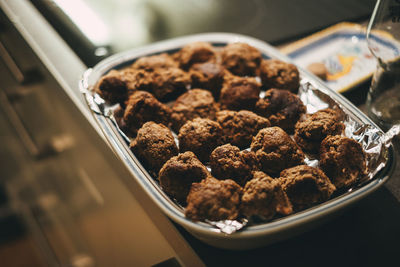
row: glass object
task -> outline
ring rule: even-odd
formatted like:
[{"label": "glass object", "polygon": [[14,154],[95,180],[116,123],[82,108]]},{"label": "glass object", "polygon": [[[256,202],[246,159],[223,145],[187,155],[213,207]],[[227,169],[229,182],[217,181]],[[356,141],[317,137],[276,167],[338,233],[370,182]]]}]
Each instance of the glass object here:
[{"label": "glass object", "polygon": [[[370,20],[367,30],[367,39],[369,48],[378,61],[378,65],[373,77],[367,98],[367,106],[368,114],[382,129],[387,130],[393,125],[400,123],[400,0],[378,0]],[[387,45],[374,36],[378,33],[387,35],[394,40],[393,44]]]}]

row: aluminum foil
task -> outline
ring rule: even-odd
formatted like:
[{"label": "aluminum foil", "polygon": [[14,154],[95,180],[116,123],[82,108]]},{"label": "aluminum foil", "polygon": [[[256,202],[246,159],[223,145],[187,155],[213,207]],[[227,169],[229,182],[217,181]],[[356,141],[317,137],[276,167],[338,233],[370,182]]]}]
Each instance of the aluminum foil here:
[{"label": "aluminum foil", "polygon": [[343,122],[346,126],[344,135],[357,141],[361,144],[367,156],[367,166],[368,172],[365,177],[359,177],[359,183],[354,186],[359,186],[360,184],[373,178],[385,165],[388,159],[387,154],[387,150],[391,143],[391,141],[396,135],[400,133],[400,128],[398,125],[394,127],[386,133],[384,133],[374,126],[362,123],[354,117],[348,114],[341,104],[337,102],[333,99],[316,88],[309,82],[304,79],[300,88],[299,95],[301,99],[307,107],[307,113],[312,113],[325,108],[338,108],[343,112],[344,116]]},{"label": "aluminum foil", "polygon": [[[354,190],[371,181],[380,170],[385,167],[388,159],[388,149],[391,144],[391,140],[400,133],[400,125],[395,125],[385,134],[376,127],[372,125],[364,124],[358,120],[355,116],[351,116],[340,103],[336,101],[328,95],[324,93],[314,86],[313,83],[303,77],[299,91],[299,96],[307,108],[307,113],[313,113],[319,110],[330,107],[342,110],[344,117],[343,121],[346,126],[345,132],[345,136],[352,138],[361,143],[364,150],[367,156],[367,163],[368,173],[363,177],[359,177],[358,183],[353,187],[348,189],[348,191]],[[83,93],[89,106],[94,113],[107,117],[113,121],[114,125],[118,128],[116,121],[113,115],[113,111],[118,106],[108,106],[100,96],[92,91],[83,89]],[[255,224],[251,219],[240,218],[236,220],[208,221],[204,222],[213,226],[218,233],[231,234],[243,229],[248,225]],[[306,157],[305,162],[308,166],[318,167],[318,160],[311,157]],[[128,144],[130,139],[120,130],[118,131]],[[89,88],[84,83],[80,88]],[[268,223],[262,221],[258,223]],[[260,97],[264,95],[263,91]]]}]

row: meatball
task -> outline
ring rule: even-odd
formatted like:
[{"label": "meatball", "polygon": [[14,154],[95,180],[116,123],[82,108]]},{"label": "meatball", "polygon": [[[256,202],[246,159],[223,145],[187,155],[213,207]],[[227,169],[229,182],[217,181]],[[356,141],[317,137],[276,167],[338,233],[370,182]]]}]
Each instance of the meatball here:
[{"label": "meatball", "polygon": [[165,102],[173,99],[185,92],[190,85],[191,81],[189,75],[185,72],[178,68],[159,68],[149,72],[142,69],[136,70],[135,75],[135,88],[138,90],[144,90],[150,92],[159,100]]},{"label": "meatball", "polygon": [[328,136],[322,141],[320,151],[320,167],[325,173],[336,187],[338,188],[348,187],[354,184],[357,180],[366,174],[367,170],[366,163],[366,156],[360,143],[359,143],[353,139],[347,137],[336,135],[338,136]]},{"label": "meatball", "polygon": [[191,186],[195,182],[199,182],[209,176],[210,174],[207,169],[198,159],[192,152],[189,151],[173,157],[168,160],[159,171],[158,179],[162,188],[167,194],[181,203],[185,203],[188,194]]},{"label": "meatball", "polygon": [[162,124],[158,124],[151,121],[147,122],[138,130],[136,138],[131,142],[130,147],[133,152],[142,163],[146,167],[153,170],[157,173],[166,161],[172,157],[178,154],[178,148],[176,144],[173,136],[169,128]]},{"label": "meatball", "polygon": [[159,68],[177,68],[179,64],[175,61],[173,59],[169,54],[165,53],[155,55],[142,57],[136,60],[131,66],[132,68],[137,69],[142,69],[148,71],[152,71]]},{"label": "meatball", "polygon": [[280,183],[279,179],[274,179],[263,172],[259,171],[255,171],[252,179],[246,183],[245,188],[244,186],[241,202],[241,213],[246,216],[249,217],[256,215],[266,220],[272,219],[276,213],[287,215],[293,212],[291,203],[290,202]]},{"label": "meatball", "polygon": [[253,110],[256,103],[259,99],[260,89],[260,84],[254,78],[246,77],[233,77],[226,80],[221,90],[220,96],[219,100],[221,105],[221,108],[225,109],[236,110],[243,110],[241,109],[249,110]]},{"label": "meatball", "polygon": [[222,144],[222,129],[220,125],[216,122],[209,119],[199,118],[195,118],[194,120],[186,122],[179,131],[178,140],[179,138],[179,147],[181,152],[187,151],[191,151],[195,153],[198,158],[203,162],[209,161],[210,154],[216,147]]},{"label": "meatball", "polygon": [[278,127],[271,127],[260,130],[258,133],[253,139],[251,146],[251,150],[255,152],[257,158],[260,163],[262,171],[272,176],[278,175],[283,170],[290,167],[302,164],[305,157],[303,152],[284,130]]},{"label": "meatball", "polygon": [[306,112],[306,108],[300,98],[296,95],[287,90],[275,89],[271,89],[265,92],[265,97],[257,102],[255,107],[256,113],[269,119],[269,120],[273,126],[277,126],[290,133],[292,133],[295,125],[303,113],[304,114]]},{"label": "meatball", "polygon": [[149,121],[153,121],[157,123],[162,123],[167,126],[169,121],[171,111],[167,106],[159,102],[151,93],[144,91],[135,91],[129,98],[123,117],[129,135],[135,135],[137,131],[145,122]]},{"label": "meatball", "polygon": [[179,131],[180,127],[188,121],[198,117],[204,118],[215,119],[215,115],[218,109],[218,107],[212,95],[209,91],[201,89],[193,89],[188,91],[179,97],[177,99],[174,103],[172,109],[172,113],[171,117],[173,125],[174,131]]},{"label": "meatball", "polygon": [[258,168],[258,164],[254,152],[244,150],[243,152],[237,147],[229,144],[225,144],[214,149],[210,156],[210,160],[211,172],[213,176],[219,179],[231,179],[238,183],[239,185],[243,186],[248,180],[252,178],[252,172]]},{"label": "meatball", "polygon": [[226,72],[224,68],[221,65],[214,62],[206,62],[204,63],[200,63],[194,64],[191,68],[189,72],[192,82],[192,88],[199,88],[206,89],[212,92],[215,99],[219,99],[220,92],[224,81],[224,77]]},{"label": "meatball", "polygon": [[336,189],[324,172],[319,169],[305,165],[300,165],[285,170],[281,172],[280,179],[283,188],[292,204],[296,210],[306,208],[329,199],[332,194]]},{"label": "meatball", "polygon": [[250,111],[244,110],[239,111],[239,112],[227,110],[223,110],[216,113],[216,119],[220,124],[223,130],[224,141],[233,145],[237,146],[242,149],[249,147],[253,137],[263,128],[269,127],[270,123],[268,119],[261,117]]},{"label": "meatball", "polygon": [[203,221],[208,220],[212,221],[229,220],[233,220],[237,218],[239,214],[239,208],[242,192],[242,188],[232,180],[218,180],[210,176],[199,183],[193,183],[187,198],[187,206],[185,210],[185,216],[195,221]]},{"label": "meatball", "polygon": [[190,43],[186,45],[176,54],[176,58],[179,63],[180,67],[185,70],[188,70],[193,64],[198,63],[206,62],[211,60],[215,60],[216,56],[216,52],[214,48],[210,43],[202,42],[193,42],[195,43]]},{"label": "meatball", "polygon": [[300,78],[299,77],[299,72],[296,66],[290,63],[288,63],[275,59],[271,59],[267,60],[262,60],[259,70],[260,74],[260,77],[262,81],[263,87],[267,88],[271,88],[286,89],[290,91],[295,93],[298,91]]},{"label": "meatball", "polygon": [[123,104],[128,97],[129,92],[136,90],[134,80],[134,76],[133,72],[129,69],[123,70],[112,70],[102,77],[100,79],[96,85],[95,90],[103,99],[112,104],[119,103]]},{"label": "meatball", "polygon": [[118,105],[113,111],[113,115],[116,122],[119,128],[122,132],[128,132],[127,126],[123,118],[125,110],[121,105]]},{"label": "meatball", "polygon": [[312,114],[308,114],[304,120],[296,122],[295,129],[294,139],[303,150],[308,152],[317,154],[319,151],[320,145],[323,139],[329,135],[340,135],[344,130],[345,126],[341,121],[340,114],[338,111],[328,108],[316,112]]},{"label": "meatball", "polygon": [[255,76],[258,68],[261,62],[262,56],[259,50],[245,43],[232,43],[227,45],[223,48],[221,53],[222,61],[223,66],[231,72],[236,75],[241,76]]}]

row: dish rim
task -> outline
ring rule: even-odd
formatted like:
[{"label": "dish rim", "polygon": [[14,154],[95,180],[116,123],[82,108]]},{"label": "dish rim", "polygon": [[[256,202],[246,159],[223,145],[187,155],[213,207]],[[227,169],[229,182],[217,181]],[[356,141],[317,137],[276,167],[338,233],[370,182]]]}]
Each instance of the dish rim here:
[{"label": "dish rim", "polygon": [[[343,194],[313,207],[276,220],[256,225],[248,226],[242,230],[229,235],[222,233],[216,228],[203,222],[195,222],[185,217],[183,212],[179,211],[177,206],[161,189],[143,167],[133,154],[111,120],[92,109],[93,105],[90,101],[88,92],[94,84],[89,82],[96,81],[111,69],[125,65],[139,57],[178,49],[187,43],[199,41],[209,42],[215,44],[225,44],[235,42],[244,42],[257,48],[265,55],[294,64],[292,60],[267,43],[249,36],[230,33],[203,33],[180,37],[154,43],[140,48],[136,48],[115,54],[99,62],[92,68],[86,69],[79,83],[79,87],[84,94],[92,113],[99,125],[111,147],[131,173],[134,179],[136,179],[149,196],[166,215],[187,229],[209,236],[237,239],[257,237],[288,230],[306,223],[314,221],[326,215],[331,214],[361,199],[376,190],[388,180],[393,172],[396,161],[392,144],[388,150],[388,158],[387,163],[383,169],[379,171],[371,181],[357,189]],[[319,90],[327,94],[341,105],[347,112],[351,113],[354,117],[379,129],[379,127],[356,107],[340,94],[329,88],[319,79],[311,73],[295,64],[303,78],[308,78],[309,82]]]}]

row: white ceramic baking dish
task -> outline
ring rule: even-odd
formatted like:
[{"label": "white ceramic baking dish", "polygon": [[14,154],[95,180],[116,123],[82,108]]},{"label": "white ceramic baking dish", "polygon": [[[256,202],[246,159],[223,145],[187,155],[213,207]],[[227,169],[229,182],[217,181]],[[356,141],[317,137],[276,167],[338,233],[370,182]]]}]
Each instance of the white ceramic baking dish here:
[{"label": "white ceramic baking dish", "polygon": [[[85,72],[80,83],[80,87],[95,118],[114,151],[132,174],[131,179],[136,179],[145,191],[166,215],[202,241],[217,247],[232,249],[248,249],[262,246],[291,236],[305,231],[326,220],[376,190],[388,180],[395,165],[395,154],[392,146],[388,146],[385,165],[380,171],[369,180],[361,185],[321,204],[297,213],[265,223],[245,227],[241,230],[231,234],[222,233],[219,229],[207,223],[191,221],[184,216],[183,209],[168,197],[131,152],[126,139],[114,122],[105,113],[102,105],[98,105],[100,98],[91,91],[96,82],[105,74],[112,69],[119,69],[129,65],[139,57],[165,52],[175,52],[186,44],[197,41],[209,42],[215,45],[223,45],[233,42],[245,42],[257,48],[268,58],[276,58],[287,62],[291,62],[289,58],[279,53],[276,49],[264,42],[253,38],[241,35],[224,33],[210,33],[182,37],[156,43],[140,48],[116,54],[103,60],[95,66]],[[301,79],[306,80],[323,93],[329,96],[342,107],[345,112],[355,120],[363,124],[368,124],[380,131],[374,123],[344,97],[325,86],[323,82],[305,70],[299,68]],[[136,231],[141,229],[132,229]]]}]

